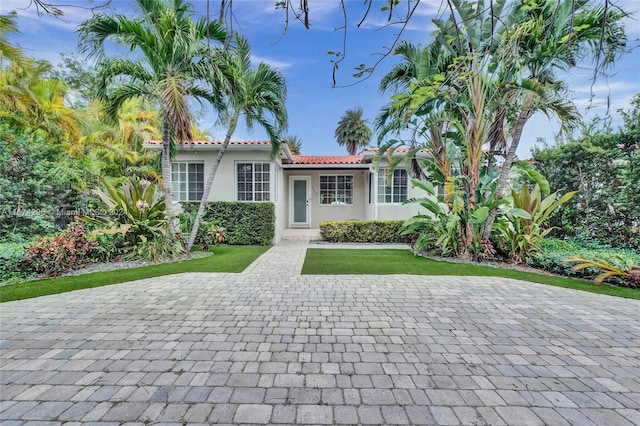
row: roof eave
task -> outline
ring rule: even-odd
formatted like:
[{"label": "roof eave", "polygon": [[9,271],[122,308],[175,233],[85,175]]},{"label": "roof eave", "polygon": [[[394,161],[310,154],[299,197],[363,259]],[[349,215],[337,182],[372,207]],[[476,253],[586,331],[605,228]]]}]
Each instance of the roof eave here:
[{"label": "roof eave", "polygon": [[[271,151],[271,146],[267,144],[229,144],[227,148],[228,151]],[[222,145],[202,144],[192,144],[186,143],[178,146],[178,151],[219,151]],[[160,151],[162,148],[162,144],[144,144],[143,147],[149,149],[156,151]]]},{"label": "roof eave", "polygon": [[361,169],[365,170],[370,168],[370,164],[355,163],[353,164],[283,164],[283,169]]}]

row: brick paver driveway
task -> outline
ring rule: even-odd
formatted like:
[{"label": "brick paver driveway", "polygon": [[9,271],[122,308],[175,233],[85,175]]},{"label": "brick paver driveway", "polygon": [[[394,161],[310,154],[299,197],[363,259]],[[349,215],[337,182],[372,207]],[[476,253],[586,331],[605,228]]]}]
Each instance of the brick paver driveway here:
[{"label": "brick paver driveway", "polygon": [[113,424],[132,423],[219,424],[364,424],[619,425],[640,424],[640,302],[496,278],[388,276],[298,276],[305,244],[277,245],[243,274],[185,274],[1,304],[1,424]]}]

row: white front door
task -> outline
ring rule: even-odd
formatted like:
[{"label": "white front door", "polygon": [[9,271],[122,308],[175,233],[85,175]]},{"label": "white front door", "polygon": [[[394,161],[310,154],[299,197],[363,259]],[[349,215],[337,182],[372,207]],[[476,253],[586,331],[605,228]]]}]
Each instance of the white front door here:
[{"label": "white front door", "polygon": [[290,176],[289,178],[290,198],[290,226],[295,227],[308,227],[310,224],[310,182],[311,180],[309,176]]}]

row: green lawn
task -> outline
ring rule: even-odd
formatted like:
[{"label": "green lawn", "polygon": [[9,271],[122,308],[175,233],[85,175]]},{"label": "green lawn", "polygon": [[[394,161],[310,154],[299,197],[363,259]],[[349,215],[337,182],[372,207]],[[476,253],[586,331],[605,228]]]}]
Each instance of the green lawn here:
[{"label": "green lawn", "polygon": [[584,280],[485,266],[436,261],[413,255],[409,250],[384,249],[308,249],[301,274],[312,274],[329,275],[352,274],[386,275],[391,274],[432,275],[475,276],[494,276],[521,280],[602,294],[634,299],[640,299],[640,290],[604,285],[598,285]]},{"label": "green lawn", "polygon": [[80,275],[39,280],[0,287],[0,302],[4,302],[66,292],[76,290],[96,287],[161,276],[189,272],[225,272],[238,273],[242,271],[269,248],[264,246],[220,246],[212,248],[213,256],[177,262],[104,272],[98,272]]}]

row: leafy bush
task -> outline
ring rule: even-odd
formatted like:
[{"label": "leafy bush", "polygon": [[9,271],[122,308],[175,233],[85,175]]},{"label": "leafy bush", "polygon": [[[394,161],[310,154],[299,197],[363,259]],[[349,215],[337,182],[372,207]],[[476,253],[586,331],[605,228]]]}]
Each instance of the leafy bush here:
[{"label": "leafy bush", "polygon": [[[15,131],[8,129],[11,137],[0,138],[0,240],[5,241],[10,240],[16,242],[31,240],[37,236],[53,233],[60,229],[55,224],[56,215],[72,191],[72,181],[69,176],[69,165],[65,163],[65,153],[61,147],[47,142],[25,130]],[[7,130],[3,125],[0,130]]]},{"label": "leafy bush", "polygon": [[6,243],[4,244],[0,244],[0,283],[6,283],[28,279],[34,274],[29,271],[21,269],[20,262],[26,252],[22,244],[14,243]]},{"label": "leafy bush", "polygon": [[[202,236],[198,232],[198,238],[204,239],[216,237],[215,227],[223,229],[226,236],[226,243],[232,245],[270,245],[275,235],[275,208],[272,202],[233,202],[219,201],[208,203],[203,219],[205,224]],[[191,215],[198,207],[198,203],[182,203],[186,216]],[[212,234],[207,238],[208,229]]]},{"label": "leafy bush", "polygon": [[526,259],[526,263],[530,266],[561,275],[591,279],[597,276],[599,272],[594,268],[589,268],[578,270],[572,270],[572,264],[563,262],[566,259],[573,256],[579,256],[585,259],[591,260],[596,259],[602,259],[624,270],[631,265],[640,263],[640,255],[630,250],[616,249],[612,249],[599,244],[593,244],[590,246],[585,246],[572,240],[562,240],[554,238],[544,238],[538,245],[539,251],[531,254]]},{"label": "leafy bush", "polygon": [[323,239],[327,241],[334,242],[371,243],[402,243],[407,242],[407,237],[402,234],[404,221],[400,220],[348,220],[344,221],[329,221],[320,223],[320,231]]},{"label": "leafy bush", "polygon": [[559,228],[553,235],[564,237],[581,236],[586,239],[598,241],[613,247],[637,249],[640,245],[640,151],[638,143],[640,139],[640,94],[635,94],[630,103],[630,109],[626,111],[618,110],[624,124],[616,131],[610,127],[610,121],[597,118],[582,130],[582,134],[575,139],[553,146],[544,145],[533,149],[534,167],[546,175],[552,186],[562,192],[580,190],[578,195],[550,217],[550,224]]},{"label": "leafy bush", "polygon": [[156,260],[175,257],[183,251],[181,243],[176,239],[168,238],[168,223],[165,217],[165,204],[158,186],[155,182],[140,180],[136,177],[132,177],[117,189],[107,181],[102,179],[104,190],[92,190],[106,204],[110,215],[96,218],[82,217],[78,218],[96,228],[93,233],[113,236],[114,241],[103,241],[108,248],[107,253],[111,252],[111,246],[115,246],[125,259],[152,259]]},{"label": "leafy bush", "polygon": [[[628,265],[623,268],[608,261],[600,258],[586,259],[581,256],[570,256],[563,261],[566,263],[575,263],[572,267],[572,271],[583,270],[589,268],[597,270],[598,274],[594,279],[595,283],[600,284],[604,281],[609,281],[616,284],[633,288],[640,288],[640,265]],[[619,264],[626,264],[624,257],[618,254]]]},{"label": "leafy bush", "polygon": [[26,254],[24,258],[20,261],[19,268],[26,273],[31,271],[49,276],[55,276],[79,267],[91,261],[91,253],[97,244],[93,238],[87,238],[86,231],[86,227],[80,223],[72,223],[64,230],[55,235],[40,237],[34,242],[25,248]]},{"label": "leafy bush", "polygon": [[505,213],[506,222],[496,223],[499,239],[508,251],[510,260],[516,263],[521,263],[529,256],[539,250],[538,245],[541,240],[554,229],[544,225],[550,214],[573,197],[577,192],[570,192],[558,197],[557,192],[545,197],[540,185],[536,184],[531,192],[525,183],[519,193],[512,189],[511,194],[514,207]]}]

